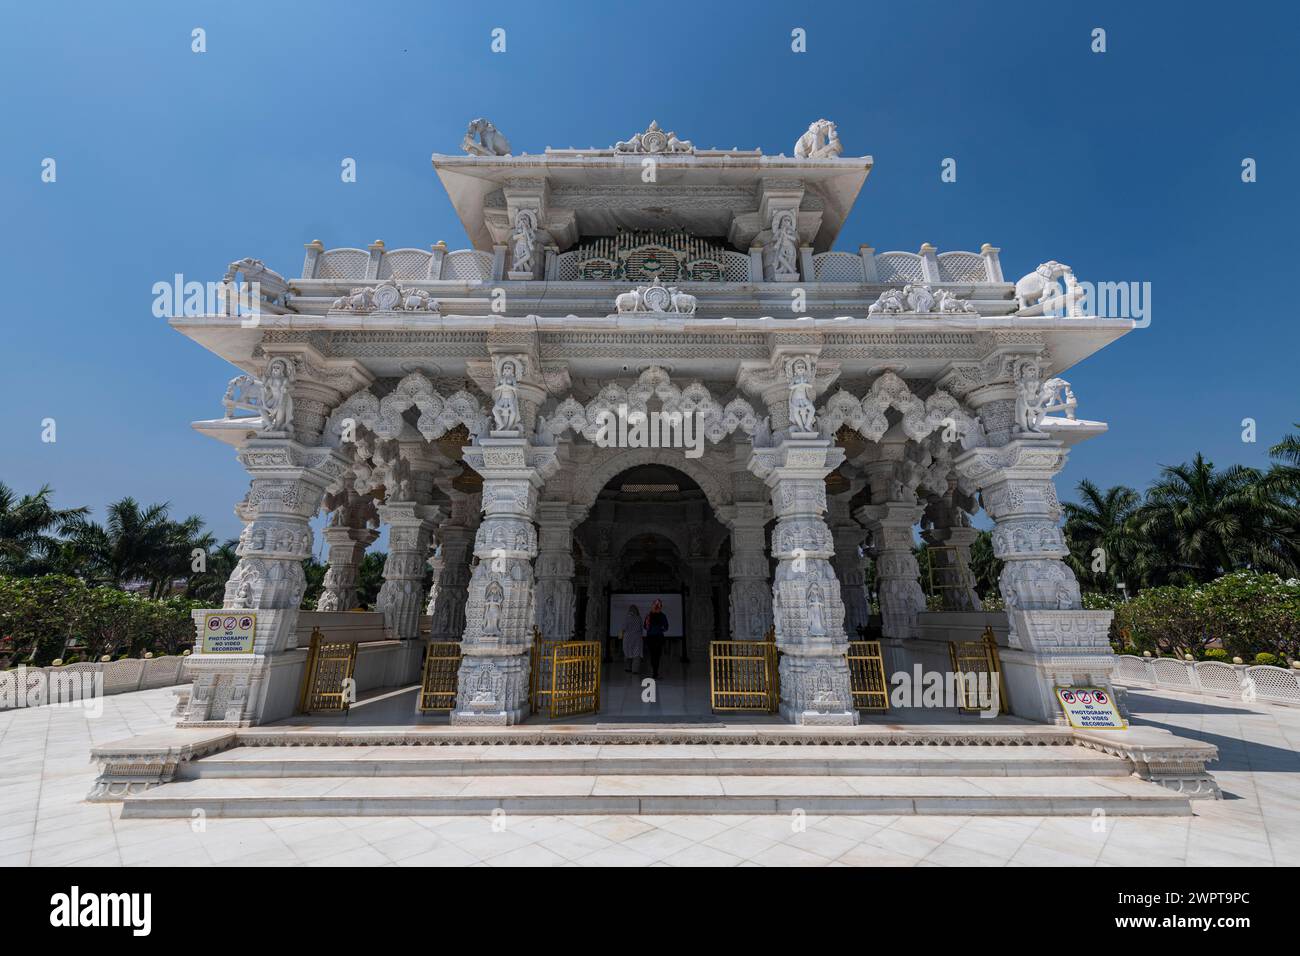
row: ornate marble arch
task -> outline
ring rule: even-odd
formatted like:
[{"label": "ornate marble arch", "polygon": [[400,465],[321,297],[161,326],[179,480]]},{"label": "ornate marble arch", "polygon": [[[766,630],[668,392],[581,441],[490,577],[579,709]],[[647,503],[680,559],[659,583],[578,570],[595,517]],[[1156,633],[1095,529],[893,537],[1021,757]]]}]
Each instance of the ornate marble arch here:
[{"label": "ornate marble arch", "polygon": [[751,404],[739,396],[723,406],[703,383],[696,381],[682,388],[672,383],[666,370],[654,365],[644,370],[634,384],[627,388],[617,383],[609,383],[585,406],[571,396],[562,401],[550,415],[538,417],[537,434],[551,442],[570,430],[593,442],[601,428],[602,415],[606,413],[617,415],[620,407],[624,405],[629,413],[648,413],[650,398],[658,398],[663,412],[698,416],[705,437],[715,444],[738,430],[751,436],[759,422]]},{"label": "ornate marble arch", "polygon": [[399,438],[405,424],[404,413],[413,406],[420,411],[415,427],[426,440],[435,440],[459,424],[465,424],[471,434],[479,434],[487,427],[488,415],[477,398],[466,390],[460,390],[447,397],[440,395],[426,376],[419,372],[412,372],[403,378],[392,392],[380,399],[368,390],[355,393],[336,408],[327,421],[323,437],[324,444],[339,447],[343,421],[351,419],[369,429],[382,439]]},{"label": "ornate marble arch", "polygon": [[896,373],[886,371],[874,382],[866,395],[860,400],[846,390],[840,390],[825,403],[818,416],[823,435],[832,438],[841,426],[848,425],[871,441],[880,441],[890,425],[885,412],[892,408],[902,413],[902,427],[906,436],[919,443],[951,421],[966,448],[979,445],[983,437],[983,427],[978,417],[967,412],[955,397],[939,389],[924,401],[914,395]]},{"label": "ornate marble arch", "polygon": [[572,487],[572,502],[589,508],[606,485],[620,473],[634,467],[649,464],[655,464],[673,468],[687,475],[700,487],[718,519],[719,509],[730,504],[732,500],[731,488],[706,463],[708,458],[686,459],[679,449],[629,448],[625,449],[611,449],[592,464],[589,469],[579,470]]}]

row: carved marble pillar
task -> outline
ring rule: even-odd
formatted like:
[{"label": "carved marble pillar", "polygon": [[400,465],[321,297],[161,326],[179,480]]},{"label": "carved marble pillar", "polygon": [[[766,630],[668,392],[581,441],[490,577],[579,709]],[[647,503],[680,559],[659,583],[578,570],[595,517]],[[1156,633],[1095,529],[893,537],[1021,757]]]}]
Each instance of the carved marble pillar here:
[{"label": "carved marble pillar", "polygon": [[380,517],[389,528],[389,548],[383,571],[383,583],[376,601],[376,609],[383,612],[390,631],[400,640],[413,640],[419,637],[420,621],[425,605],[424,582],[432,533],[443,513],[440,507],[409,501],[395,501],[379,506]]},{"label": "carved marble pillar", "polygon": [[696,558],[688,561],[690,572],[690,598],[689,621],[682,645],[681,655],[682,661],[689,660],[689,648],[694,647],[703,655],[713,638],[715,622],[714,617],[712,583],[712,559]]},{"label": "carved marble pillar", "polygon": [[328,547],[327,557],[328,565],[316,611],[348,611],[358,607],[357,592],[360,566],[367,548],[378,538],[378,531],[368,528],[358,528],[339,526],[328,526],[321,531]]},{"label": "carved marble pillar", "polygon": [[778,522],[772,538],[773,556],[779,559],[772,590],[777,645],[783,653],[780,665],[782,717],[799,724],[855,724],[858,718],[852,703],[846,658],[848,640],[844,628],[844,609],[838,580],[829,560],[835,554],[831,532],[823,517],[826,510],[825,476],[843,461],[844,452],[829,440],[803,432],[784,433],[774,446],[755,447],[748,467],[769,486]]},{"label": "carved marble pillar", "polygon": [[[248,440],[238,451],[239,460],[252,477],[249,491],[235,512],[246,524],[237,549],[240,559],[226,586],[222,608],[255,611],[256,620],[253,653],[204,655],[201,634],[194,654],[185,660],[185,669],[194,679],[192,691],[179,716],[178,726],[247,726],[293,714],[301,668],[272,667],[272,658],[296,652],[295,627],[306,584],[301,562],[312,553],[311,516],[317,512],[326,488],[341,481],[349,464],[335,449],[304,446],[286,434],[269,434]],[[202,610],[194,612],[196,627],[202,627]]]},{"label": "carved marble pillar", "polygon": [[467,597],[475,527],[478,522],[477,515],[480,505],[479,496],[453,491],[451,516],[437,531],[439,544],[437,554],[429,561],[434,573],[426,613],[431,617],[431,639],[437,641],[459,641],[464,630],[465,618],[464,610]]},{"label": "carved marble pillar", "polygon": [[731,528],[731,558],[729,563],[731,636],[734,641],[762,641],[773,624],[772,605],[773,593],[765,534],[765,526],[771,515],[770,505],[763,502],[738,502],[720,516]]},{"label": "carved marble pillar", "polygon": [[1004,445],[967,450],[954,458],[956,471],[979,488],[985,509],[994,521],[993,542],[995,555],[1005,562],[999,584],[1007,609],[1009,625],[1008,647],[1002,656],[1010,705],[1016,715],[1057,723],[1065,722],[1053,689],[1058,686],[1101,686],[1113,692],[1110,679],[1115,659],[1107,637],[1113,612],[1082,610],[1079,586],[1073,572],[1061,559],[1069,554],[1059,524],[1061,511],[1053,480],[1066,462],[1067,453],[1061,443],[1042,433],[1026,433],[1014,430]]},{"label": "carved marble pillar", "polygon": [[379,518],[373,499],[367,495],[360,495],[350,486],[335,495],[326,495],[324,505],[332,512],[330,522],[321,532],[328,545],[327,558],[328,567],[323,582],[323,588],[316,607],[317,611],[348,611],[358,607],[357,591],[359,568],[367,548],[379,536],[376,528]]},{"label": "carved marble pillar", "polygon": [[829,499],[829,513],[835,550],[833,562],[846,610],[846,631],[851,641],[860,639],[859,628],[867,628],[870,616],[870,604],[864,568],[864,559],[860,552],[860,546],[865,536],[865,529],[849,514],[849,501],[847,495]]},{"label": "carved marble pillar", "polygon": [[595,551],[589,563],[585,632],[585,640],[605,642],[605,661],[610,660],[610,641],[608,637],[608,604],[604,590],[613,578],[613,556],[611,551],[612,527],[610,522],[604,521],[596,523],[595,536]]},{"label": "carved marble pillar", "polygon": [[924,509],[918,502],[915,489],[924,476],[920,446],[900,434],[889,433],[870,449],[869,460],[860,463],[870,487],[872,504],[859,507],[853,515],[871,534],[872,555],[876,568],[876,587],[880,608],[883,638],[896,641],[907,640],[917,636],[918,614],[926,609],[925,595],[919,580],[920,570],[915,556],[913,528]]},{"label": "carved marble pillar", "polygon": [[968,512],[962,505],[956,479],[952,479],[945,494],[934,498],[927,506],[922,519],[923,529],[920,536],[930,548],[930,559],[934,577],[945,611],[969,612],[983,610],[976,588],[975,576],[971,568],[971,545],[980,533],[969,524]]},{"label": "carved marble pillar", "polygon": [[582,510],[564,502],[546,501],[538,505],[539,551],[536,564],[537,584],[537,626],[547,641],[565,641],[573,639],[575,602],[572,533],[574,526],[582,520]]},{"label": "carved marble pillar", "polygon": [[479,560],[472,573],[467,601],[457,702],[450,719],[453,724],[507,725],[520,722],[528,715],[529,654],[534,618],[534,576],[531,562],[538,552],[537,535],[532,522],[540,488],[557,466],[554,447],[533,447],[516,429],[498,430],[464,451],[464,461],[483,477],[482,502],[484,517],[476,535],[474,551]]}]

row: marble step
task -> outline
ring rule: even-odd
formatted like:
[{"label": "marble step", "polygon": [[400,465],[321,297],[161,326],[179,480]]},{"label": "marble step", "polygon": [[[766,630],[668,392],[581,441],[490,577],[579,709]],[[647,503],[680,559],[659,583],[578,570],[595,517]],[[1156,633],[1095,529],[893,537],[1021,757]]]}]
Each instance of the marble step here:
[{"label": "marble step", "polygon": [[291,746],[237,747],[180,766],[178,776],[184,779],[317,777],[521,776],[544,775],[664,775],[953,776],[988,777],[1079,776],[1124,777],[1131,772],[1126,760],[1078,746],[888,746],[640,745],[582,745],[549,746],[506,745],[297,747]]},{"label": "marble step", "polygon": [[783,814],[799,811],[814,814],[1092,815],[1096,813],[1145,816],[1190,815],[1188,797],[1133,776],[995,777],[751,775],[609,775],[447,776],[267,778],[205,778],[173,782],[124,799],[122,818],[189,818],[198,810],[212,817],[486,815],[498,810],[518,814]]}]

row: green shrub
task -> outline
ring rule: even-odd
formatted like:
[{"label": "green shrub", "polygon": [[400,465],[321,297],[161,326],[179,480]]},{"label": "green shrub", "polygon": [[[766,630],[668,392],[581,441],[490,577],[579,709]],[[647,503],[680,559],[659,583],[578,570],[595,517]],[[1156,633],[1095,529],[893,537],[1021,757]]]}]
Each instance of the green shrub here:
[{"label": "green shrub", "polygon": [[1229,652],[1221,648],[1209,648],[1204,653],[1204,659],[1213,661],[1230,662],[1230,657]]},{"label": "green shrub", "polygon": [[1260,652],[1255,655],[1254,664],[1259,665],[1266,665],[1279,666],[1281,662],[1279,657],[1275,654],[1268,652]]}]

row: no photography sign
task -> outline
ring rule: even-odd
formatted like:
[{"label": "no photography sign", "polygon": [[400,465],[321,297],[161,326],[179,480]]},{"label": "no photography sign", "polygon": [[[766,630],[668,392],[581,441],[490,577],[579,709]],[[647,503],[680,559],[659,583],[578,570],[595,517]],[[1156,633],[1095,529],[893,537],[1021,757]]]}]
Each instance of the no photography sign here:
[{"label": "no photography sign", "polygon": [[255,612],[246,611],[213,611],[204,613],[203,632],[201,647],[201,654],[249,654],[253,652],[256,618]]}]

